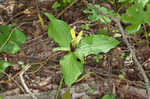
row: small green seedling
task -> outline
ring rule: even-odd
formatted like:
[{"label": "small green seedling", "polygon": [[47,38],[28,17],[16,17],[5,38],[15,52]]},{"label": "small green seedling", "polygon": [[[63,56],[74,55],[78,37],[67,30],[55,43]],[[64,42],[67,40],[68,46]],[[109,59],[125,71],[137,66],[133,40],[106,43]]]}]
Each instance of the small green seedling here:
[{"label": "small green seedling", "polygon": [[103,59],[103,55],[98,55],[100,56],[95,56],[93,57],[96,62],[99,63],[100,60]]},{"label": "small green seedling", "polygon": [[88,24],[83,24],[82,23],[81,28],[85,30],[89,30],[90,28]]}]

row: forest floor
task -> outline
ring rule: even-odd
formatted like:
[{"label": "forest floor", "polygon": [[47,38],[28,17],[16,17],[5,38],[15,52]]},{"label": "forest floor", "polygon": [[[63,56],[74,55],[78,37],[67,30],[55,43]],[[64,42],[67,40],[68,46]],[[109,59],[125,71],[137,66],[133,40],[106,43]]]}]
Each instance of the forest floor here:
[{"label": "forest floor", "polygon": [[[19,94],[25,94],[26,92],[21,84],[20,79],[17,73],[22,69],[18,62],[21,61],[25,64],[32,63],[36,63],[30,69],[24,76],[26,83],[32,92],[45,92],[53,90],[57,90],[60,81],[62,76],[60,69],[59,60],[65,53],[55,52],[51,50],[57,46],[57,45],[53,40],[48,37],[48,32],[47,32],[49,20],[41,13],[46,12],[51,13],[57,17],[62,10],[57,9],[52,9],[53,1],[46,0],[38,3],[38,7],[42,17],[45,23],[45,27],[43,31],[37,15],[37,5],[34,0],[11,0],[12,3],[8,3],[11,1],[7,0],[0,4],[0,8],[2,4],[3,5],[0,9],[0,15],[3,21],[8,23],[12,23],[23,24],[18,28],[24,32],[27,37],[27,42],[22,46],[20,51],[16,55],[5,53],[0,53],[0,59],[6,59],[14,65],[10,67],[8,67],[5,72],[11,77],[6,76],[0,77],[0,94],[5,94],[5,96],[11,96]],[[120,44],[109,52],[105,54],[103,53],[96,55],[91,55],[87,57],[85,62],[84,69],[84,74],[88,72],[93,72],[93,73],[81,81],[72,85],[79,87],[77,94],[85,88],[79,88],[80,84],[84,84],[89,85],[91,89],[96,90],[96,93],[87,94],[94,97],[90,99],[101,99],[102,96],[106,94],[112,94],[117,96],[117,99],[146,99],[146,89],[144,83],[143,77],[140,73],[131,56],[131,54],[123,40],[122,36],[114,38],[120,41]],[[130,43],[134,49],[138,59],[142,65],[149,79],[150,77],[150,48],[149,50],[150,45],[147,44],[146,39],[143,34],[139,34],[133,35],[127,35],[128,39]],[[67,9],[59,18],[63,20],[67,23],[72,27],[76,27],[76,30],[79,31],[83,30],[82,28],[82,24],[88,24],[88,16],[82,12],[88,7],[79,1],[72,6]],[[104,28],[108,26],[95,23],[90,24],[89,30],[84,30],[87,34],[93,33],[97,33]],[[102,0],[95,0],[95,4],[102,5],[111,9],[115,7],[107,3]],[[109,24],[110,29],[108,34],[113,37],[112,30],[117,29],[116,25],[112,23],[113,24]],[[93,57],[96,56],[103,56],[101,60],[96,61]],[[15,2],[15,6],[12,10],[11,8],[7,11],[8,7],[14,6]],[[82,99],[83,95],[79,95],[78,99]],[[142,43],[138,43],[138,41],[143,41]],[[124,79],[123,79],[119,76],[124,76]],[[90,90],[89,88],[85,90]],[[62,86],[65,88],[65,85]],[[11,80],[7,80],[11,78]]]}]

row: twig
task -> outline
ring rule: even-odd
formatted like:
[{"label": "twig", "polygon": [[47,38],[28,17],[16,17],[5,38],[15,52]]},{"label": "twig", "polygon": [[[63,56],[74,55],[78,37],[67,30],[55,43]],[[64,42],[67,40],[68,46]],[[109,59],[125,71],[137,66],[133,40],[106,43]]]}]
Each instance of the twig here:
[{"label": "twig", "polygon": [[138,61],[134,51],[131,46],[128,40],[127,39],[126,34],[125,36],[125,32],[120,22],[120,19],[115,18],[106,14],[105,14],[93,5],[88,3],[86,0],[81,0],[83,1],[85,5],[89,6],[97,10],[99,14],[110,18],[110,19],[116,23],[122,35],[123,39],[127,46],[130,51],[131,54],[135,62],[135,64],[136,64],[144,79],[146,88],[147,90],[148,95],[148,99],[150,99],[150,85],[149,80],[142,66],[139,61]]},{"label": "twig", "polygon": [[[40,64],[45,65],[48,61],[49,60],[58,55],[62,54],[64,52],[61,51],[59,52],[58,52],[48,57],[47,59],[37,63],[32,63],[29,65],[36,65]],[[25,70],[23,69],[17,73],[12,77],[5,81],[1,82],[0,83],[0,84],[4,82],[9,82],[13,80],[13,79],[19,75],[21,75],[19,74]]]},{"label": "twig", "polygon": [[138,67],[138,68],[140,71],[144,79],[146,87],[148,94],[148,99],[150,99],[150,87],[149,80],[142,66],[139,61],[138,61],[134,51],[131,46],[129,42],[128,41],[122,26],[120,23],[120,21],[116,21],[116,23],[118,26],[120,31],[127,46],[130,51],[133,58],[135,62],[135,63]]},{"label": "twig", "polygon": [[24,70],[24,71],[21,72],[19,76],[20,76],[21,82],[25,89],[27,93],[29,93],[32,98],[34,99],[38,99],[29,89],[25,82],[24,78],[23,77],[24,72],[26,72],[31,66],[32,65],[27,65]]},{"label": "twig", "polygon": [[[12,82],[13,80],[15,84],[18,85],[18,86],[25,94],[25,90],[23,88],[16,80],[12,79]],[[9,79],[10,75],[9,75],[4,71],[0,70],[0,74],[1,73],[5,74]],[[9,82],[1,81],[4,83],[8,83]]]},{"label": "twig", "polygon": [[25,12],[22,11],[20,12],[19,12],[10,18],[6,23],[7,24],[9,24],[12,20],[18,16],[19,16]]},{"label": "twig", "polygon": [[77,0],[75,0],[70,4],[62,11],[57,15],[57,19],[58,18],[66,11],[76,3],[79,1]]}]

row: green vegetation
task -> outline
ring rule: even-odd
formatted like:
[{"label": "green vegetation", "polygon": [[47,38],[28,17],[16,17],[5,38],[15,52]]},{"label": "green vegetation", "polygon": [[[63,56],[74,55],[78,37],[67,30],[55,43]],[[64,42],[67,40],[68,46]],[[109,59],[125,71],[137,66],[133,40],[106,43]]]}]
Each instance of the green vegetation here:
[{"label": "green vegetation", "polygon": [[116,97],[108,94],[107,94],[103,96],[102,99],[116,99]]},{"label": "green vegetation", "polygon": [[[91,14],[88,16],[89,21],[93,22],[97,21],[101,24],[104,24],[112,22],[111,21],[111,19],[107,17],[99,15],[100,14],[96,11],[97,10],[93,8],[89,6],[88,5],[88,9],[84,10],[83,12],[87,14]],[[107,8],[103,7],[102,7],[99,5],[93,5],[105,14],[112,15],[110,16],[115,16],[119,17],[119,14],[117,14],[112,10],[107,10]]]},{"label": "green vegetation", "polygon": [[[99,35],[93,35],[85,37],[84,37],[78,42],[77,42],[79,38],[77,36],[77,40],[75,40],[75,32],[73,29],[71,32],[71,28],[64,22],[55,18],[53,15],[46,13],[44,14],[49,18],[50,22],[48,29],[48,33],[49,37],[53,38],[59,45],[61,48],[61,50],[66,49],[63,51],[68,51],[68,52],[60,61],[61,68],[63,75],[64,81],[68,88],[72,85],[83,72],[84,57],[85,57],[91,54],[97,54],[101,52],[106,53],[111,49],[118,45],[119,43],[120,42],[116,40],[105,35],[97,34]],[[71,50],[71,46],[69,45],[73,45],[74,49],[74,51]],[[57,25],[57,29],[55,28]],[[82,32],[78,34],[80,35]],[[78,60],[79,58],[80,60],[80,61]],[[73,42],[74,41],[76,42]]]},{"label": "green vegetation", "polygon": [[[26,37],[23,32],[22,32],[17,28],[15,24],[12,24],[8,25],[4,25],[0,26],[0,53],[5,52],[12,54],[16,54],[19,50],[20,48],[18,47],[25,43],[26,39]],[[0,60],[0,71],[5,71],[5,69],[9,66],[10,66],[12,65],[8,62],[3,60]]]},{"label": "green vegetation", "polygon": [[[76,32],[74,28],[73,30],[67,23],[62,20],[58,19],[53,15],[48,13],[44,13],[48,18],[50,22],[48,25],[48,36],[54,40],[58,45],[59,47],[53,49],[53,51],[63,51],[67,53],[60,59],[59,63],[61,67],[61,71],[63,75],[63,79],[68,89],[69,88],[70,88],[72,84],[73,84],[78,81],[79,76],[83,75],[85,59],[88,55],[94,55],[92,54],[96,55],[93,57],[97,63],[102,59],[103,59],[103,55],[97,55],[100,53],[106,53],[117,46],[120,42],[117,40],[113,38],[108,35],[108,28],[102,29],[99,33],[95,34],[93,33],[89,36],[83,36],[83,30],[79,33]],[[97,22],[104,25],[111,24],[113,20],[109,17],[102,15],[98,13],[97,9],[103,13],[110,16],[117,18],[122,21],[124,25],[125,23],[125,31],[130,34],[133,34],[141,32],[143,24],[144,25],[150,25],[150,4],[149,0],[115,0],[111,1],[109,0],[105,0],[105,2],[111,2],[111,4],[121,4],[123,5],[119,7],[117,11],[113,10],[109,10],[106,8],[99,5],[92,4],[92,5],[98,9],[92,8],[91,6],[87,6],[87,7],[83,12],[88,15],[88,20],[93,23]],[[16,24],[10,24],[8,25],[1,25],[0,28],[0,53],[16,54],[20,51],[20,46],[24,44],[26,41],[26,37],[24,33],[20,31]],[[73,2],[75,0],[58,0],[53,3],[52,8],[55,9],[59,9],[57,8],[63,9],[69,4]],[[4,60],[0,60],[0,72],[4,72],[7,67],[12,66],[9,62]],[[67,88],[67,91],[63,94],[62,99],[70,99],[71,96]],[[117,97],[107,94],[102,97],[102,99],[117,99],[115,98]],[[122,53],[120,57],[121,59],[125,58],[126,62],[130,60],[130,57],[125,55],[125,53]],[[84,30],[90,30],[90,28],[89,24],[82,24],[81,27]],[[126,6],[128,6],[126,10],[122,13],[121,14],[118,12]],[[20,64],[22,68],[26,65],[23,62],[19,61],[18,64]],[[114,33],[114,37],[120,37],[122,36],[118,33]],[[145,35],[145,37],[150,37],[150,33],[148,33],[143,35]],[[111,31],[119,32],[118,31],[114,29],[114,30]],[[43,23],[44,25],[44,21],[42,21]],[[92,88],[91,91],[93,91]],[[60,92],[60,87],[59,90]]]},{"label": "green vegetation", "polygon": [[60,8],[62,10],[69,4],[73,2],[75,0],[57,0],[59,1],[55,1],[52,6],[53,9],[57,9]]}]

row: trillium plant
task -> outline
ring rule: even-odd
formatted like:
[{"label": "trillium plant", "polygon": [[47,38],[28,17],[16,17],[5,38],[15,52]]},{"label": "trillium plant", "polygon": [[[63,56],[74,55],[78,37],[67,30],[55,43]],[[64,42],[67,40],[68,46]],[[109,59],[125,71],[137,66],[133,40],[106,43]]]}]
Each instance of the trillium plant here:
[{"label": "trillium plant", "polygon": [[[56,48],[54,48],[54,51],[62,50],[63,51],[67,51],[66,55],[63,56],[60,60],[61,69],[63,76],[64,81],[67,87],[69,88],[73,83],[77,81],[78,77],[83,73],[84,63],[84,58],[89,55],[91,54],[106,53],[111,49],[115,47],[119,44],[119,41],[112,38],[106,35],[98,34],[96,34],[88,36],[82,37],[83,31],[79,32],[81,33],[76,33],[75,29],[71,29],[69,25],[67,25],[64,21],[57,19],[52,15],[48,13],[45,13],[45,14],[48,18],[50,21],[49,25],[48,26],[48,36],[57,42],[60,47]],[[78,36],[75,35],[79,34],[78,35]]]}]

